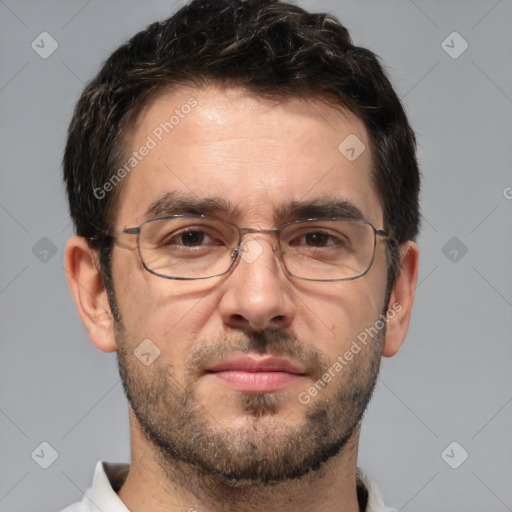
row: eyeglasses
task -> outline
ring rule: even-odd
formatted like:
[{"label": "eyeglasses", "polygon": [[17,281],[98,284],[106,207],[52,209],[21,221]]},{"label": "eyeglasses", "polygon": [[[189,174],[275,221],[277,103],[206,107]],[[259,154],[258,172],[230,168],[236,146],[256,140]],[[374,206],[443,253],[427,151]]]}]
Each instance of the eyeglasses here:
[{"label": "eyeglasses", "polygon": [[[369,221],[334,218],[313,218],[292,221],[272,230],[248,228],[239,228],[226,220],[200,215],[181,214],[150,219],[137,226],[118,231],[106,231],[105,235],[136,235],[138,250],[144,268],[152,274],[166,279],[187,280],[207,279],[224,275],[231,270],[240,256],[247,261],[253,261],[263,250],[254,238],[243,240],[243,233],[262,233],[277,236],[278,243],[274,250],[278,249],[281,260],[288,274],[300,279],[316,281],[336,281],[356,279],[366,274],[373,263],[378,236],[383,237],[388,241],[394,241],[385,230],[377,230]],[[253,249],[247,250],[252,243]],[[253,255],[248,258],[249,251]]]}]

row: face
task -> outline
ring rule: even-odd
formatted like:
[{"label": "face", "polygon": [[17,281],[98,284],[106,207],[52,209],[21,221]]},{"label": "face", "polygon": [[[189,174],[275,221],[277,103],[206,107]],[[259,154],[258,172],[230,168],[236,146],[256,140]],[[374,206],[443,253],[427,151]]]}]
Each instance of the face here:
[{"label": "face", "polygon": [[[233,482],[237,480],[268,482],[300,476],[339,453],[357,428],[376,381],[382,347],[383,328],[365,343],[357,342],[359,335],[376,325],[383,310],[386,282],[385,243],[378,237],[374,262],[366,274],[354,280],[327,282],[306,281],[288,275],[277,253],[275,236],[268,233],[251,233],[254,257],[239,258],[228,274],[210,279],[185,281],[163,279],[144,270],[137,252],[135,236],[121,235],[114,246],[112,267],[115,295],[121,319],[115,325],[120,372],[131,407],[148,442],[155,448],[164,462],[182,461],[205,473]],[[126,143],[130,153],[149,146],[121,186],[115,229],[137,226],[150,217],[189,212],[184,206],[192,200],[208,207],[195,212],[217,217],[243,227],[271,230],[285,223],[307,217],[315,205],[345,201],[360,211],[378,230],[383,227],[382,208],[372,185],[370,145],[363,123],[350,113],[342,113],[321,103],[292,100],[278,103],[254,97],[241,90],[184,89],[160,96],[141,113]],[[348,135],[356,136],[367,148],[356,159],[349,159],[338,148]],[[144,339],[150,353],[151,364],[143,364],[134,354]],[[164,124],[175,113],[172,126]]]}]

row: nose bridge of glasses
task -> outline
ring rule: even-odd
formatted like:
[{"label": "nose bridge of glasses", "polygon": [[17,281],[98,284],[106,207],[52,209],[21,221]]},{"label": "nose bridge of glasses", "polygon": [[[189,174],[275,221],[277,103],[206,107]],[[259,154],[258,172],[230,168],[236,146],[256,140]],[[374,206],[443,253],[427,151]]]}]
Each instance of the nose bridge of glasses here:
[{"label": "nose bridge of glasses", "polygon": [[[258,243],[255,237],[250,235],[260,235],[260,234],[267,235],[273,235],[273,239],[272,242],[268,241],[274,251],[277,247],[279,234],[279,230],[275,229],[264,229],[244,227],[245,228],[239,228],[240,238],[240,245],[244,245],[246,240],[254,240]],[[263,237],[264,241],[268,237]],[[246,238],[245,234],[250,236]]]},{"label": "nose bridge of glasses", "polygon": [[280,230],[274,229],[264,229],[245,227],[241,227],[243,228],[239,228],[240,233],[250,233],[257,234],[255,233],[274,234],[278,234]]},{"label": "nose bridge of glasses", "polygon": [[[240,228],[239,229],[239,244],[235,252],[247,263],[252,263],[258,259],[264,253],[264,240],[270,246],[275,257],[278,251],[277,251],[279,243],[278,239],[279,231],[275,229]],[[274,235],[269,241],[268,236],[257,236],[259,235]]]}]

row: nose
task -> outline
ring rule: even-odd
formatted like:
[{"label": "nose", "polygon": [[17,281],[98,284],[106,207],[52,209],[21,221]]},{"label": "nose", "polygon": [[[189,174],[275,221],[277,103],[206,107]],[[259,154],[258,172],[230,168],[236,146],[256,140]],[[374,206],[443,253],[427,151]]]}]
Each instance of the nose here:
[{"label": "nose", "polygon": [[276,252],[277,243],[273,244],[274,240],[264,235],[251,235],[245,237],[239,249],[238,262],[222,284],[222,296],[218,307],[223,320],[224,324],[232,328],[255,331],[259,331],[269,328],[286,328],[292,323],[295,313],[295,303],[291,284]]}]

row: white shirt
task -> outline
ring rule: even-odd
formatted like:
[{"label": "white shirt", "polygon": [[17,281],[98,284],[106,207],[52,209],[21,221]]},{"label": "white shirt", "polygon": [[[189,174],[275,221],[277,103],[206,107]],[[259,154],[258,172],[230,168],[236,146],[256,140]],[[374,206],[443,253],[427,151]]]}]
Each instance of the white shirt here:
[{"label": "white shirt", "polygon": [[[83,497],[82,501],[78,502],[67,507],[60,512],[98,512],[98,510],[105,512],[131,512],[121,500],[116,493],[121,487],[129,471],[129,464],[123,463],[110,463],[99,461],[96,466],[92,487],[87,490]],[[396,512],[396,510],[385,506],[380,492],[376,485],[367,474],[359,468],[357,470],[357,477],[358,497],[361,509],[365,512]],[[366,508],[363,507],[366,500]]]}]

